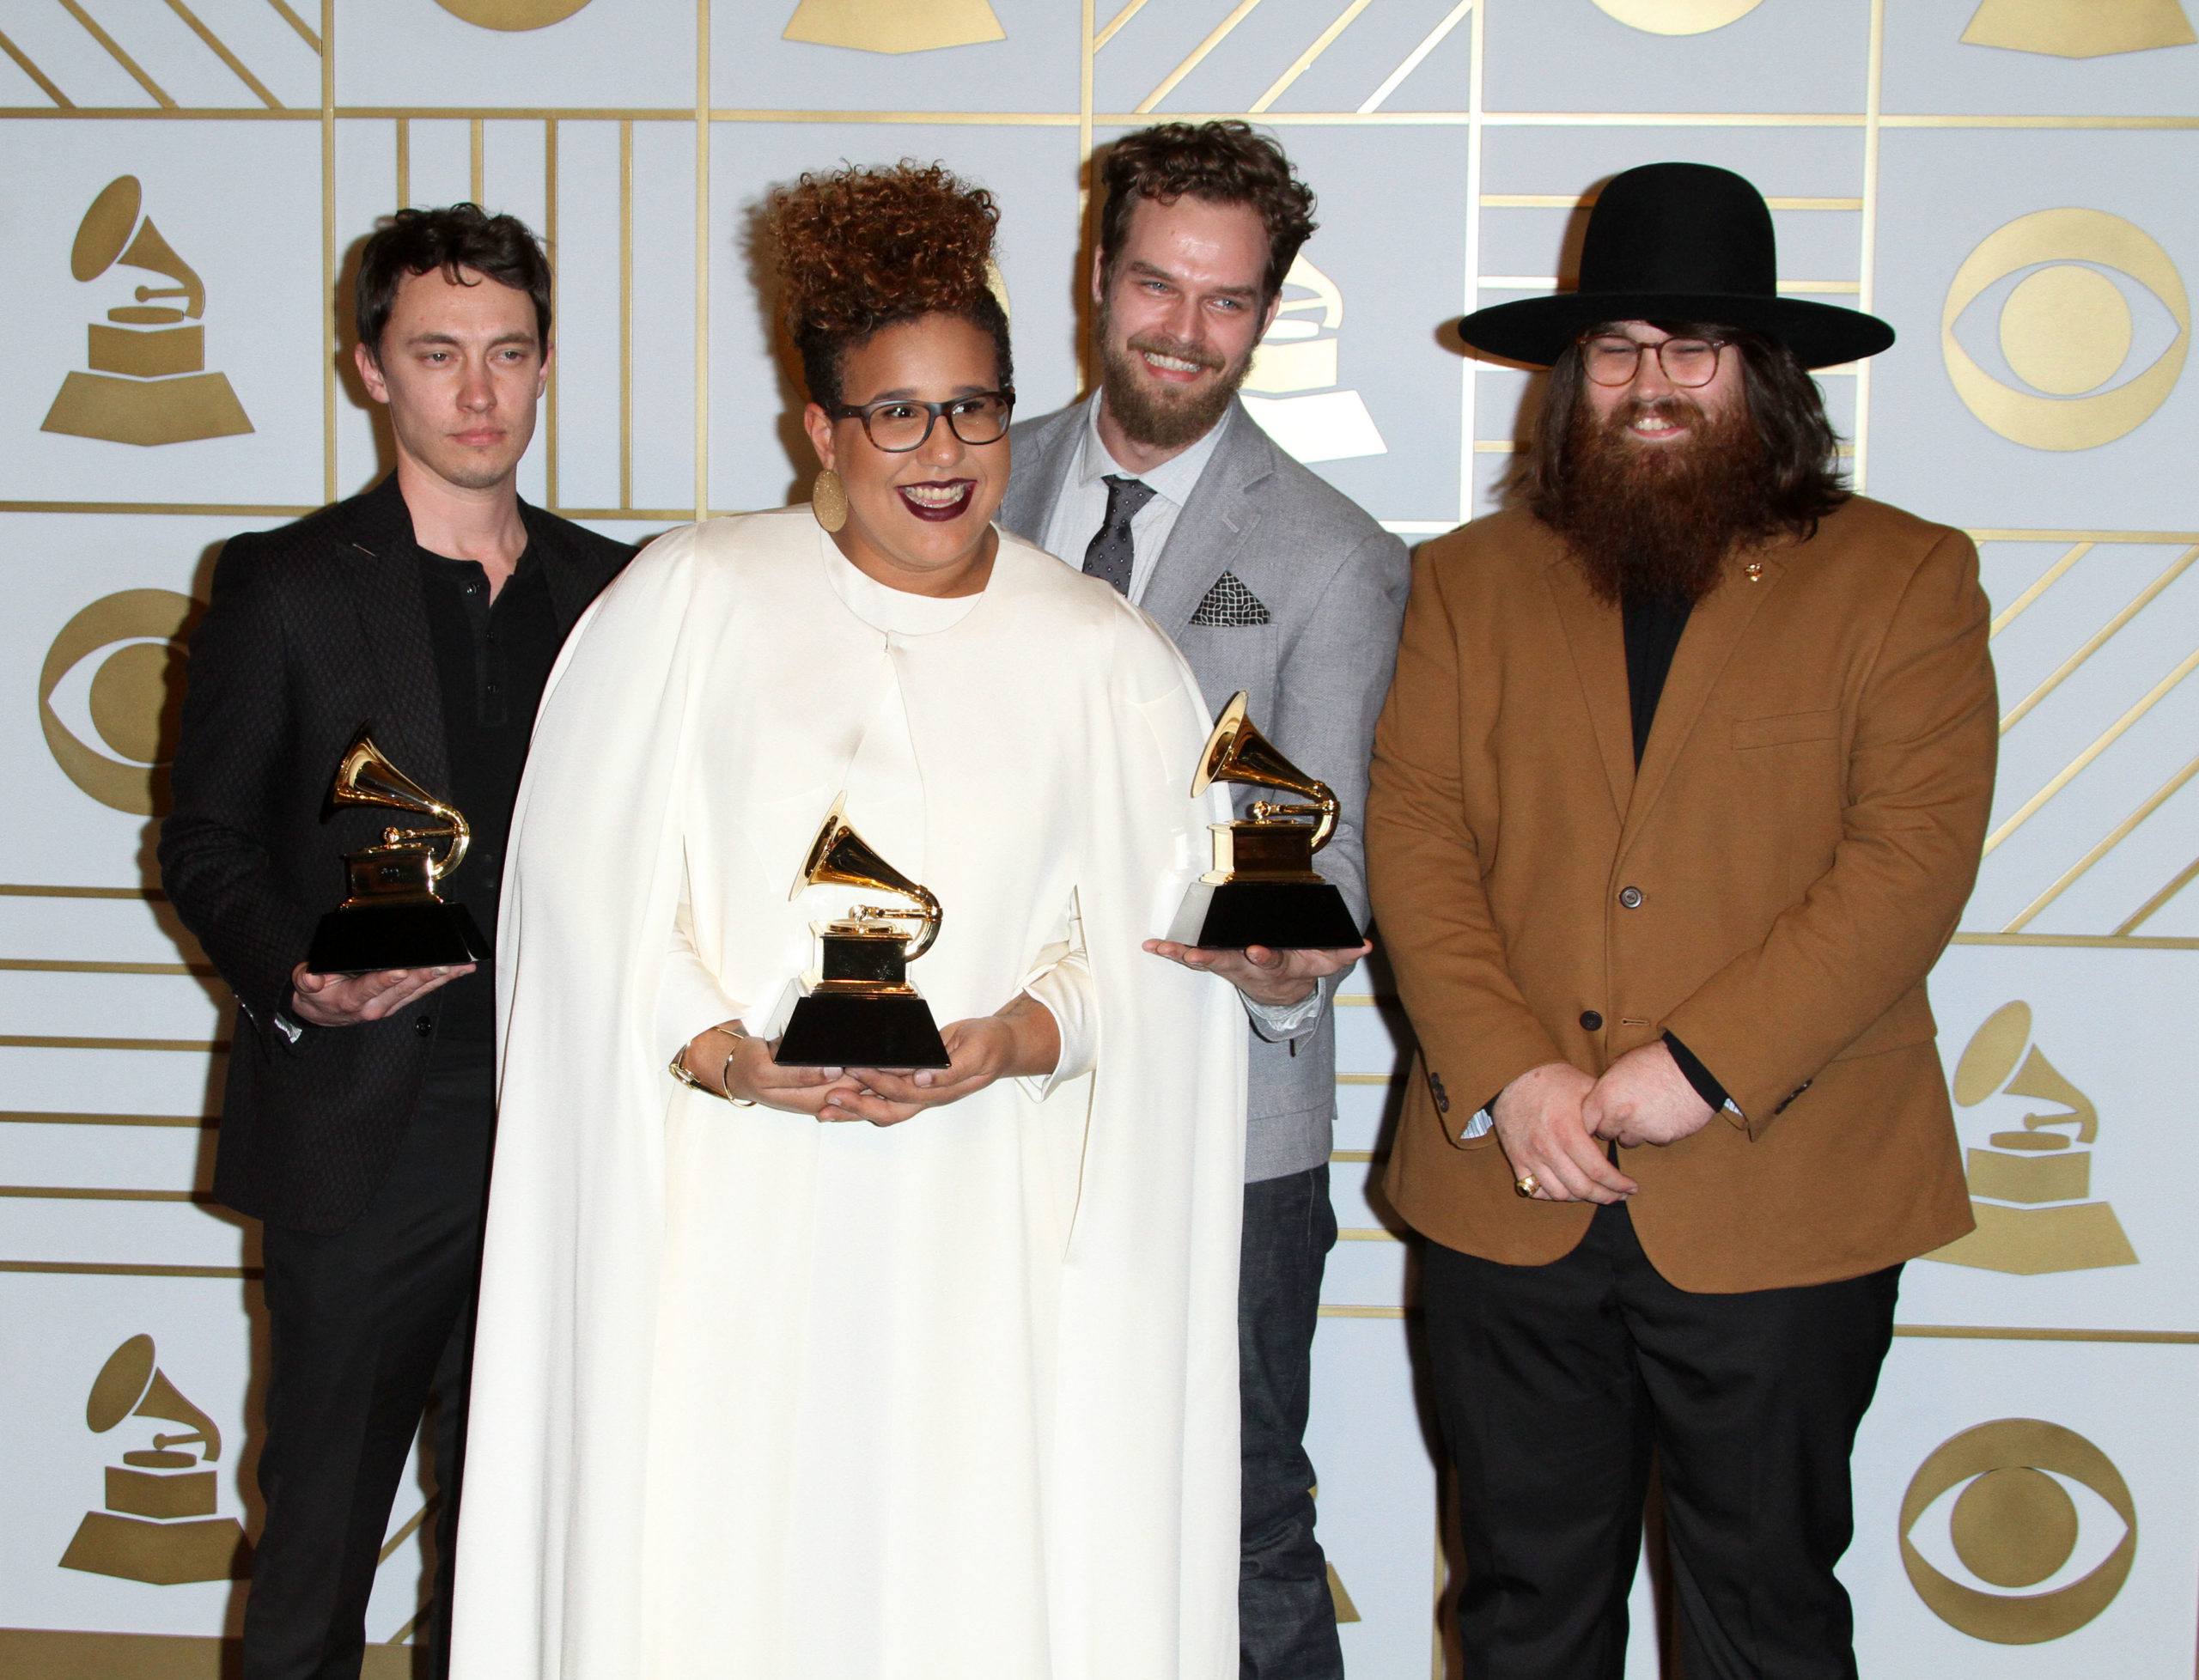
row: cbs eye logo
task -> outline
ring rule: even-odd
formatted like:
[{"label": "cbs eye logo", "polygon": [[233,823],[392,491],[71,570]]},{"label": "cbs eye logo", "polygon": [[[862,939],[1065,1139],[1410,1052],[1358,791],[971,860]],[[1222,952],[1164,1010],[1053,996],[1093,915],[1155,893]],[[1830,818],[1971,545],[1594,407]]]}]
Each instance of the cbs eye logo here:
[{"label": "cbs eye logo", "polygon": [[40,722],[46,743],[58,766],[82,791],[113,809],[137,815],[155,815],[168,808],[168,773],[183,687],[184,639],[201,609],[191,597],[163,589],[137,589],[113,594],[87,606],[64,625],[46,654],[39,684]]},{"label": "cbs eye logo", "polygon": [[[2189,349],[2190,314],[2184,283],[2165,250],[2143,230],[2119,216],[2093,210],[2060,207],[2021,216],[1988,236],[1958,267],[1942,308],[1942,350],[1949,375],[1964,403],[1983,423],[2015,442],[2042,450],[2072,451],[2097,447],[2135,430],[2161,406],[2178,381]],[[1987,370],[1958,338],[1956,325],[1965,314],[1992,315],[2001,359],[2017,384]],[[1964,335],[1981,344],[1989,333],[1982,320],[1965,324]]]},{"label": "cbs eye logo", "polygon": [[1937,1448],[1915,1474],[1901,1507],[1899,1549],[1910,1581],[1927,1605],[1946,1622],[1975,1639],[2005,1645],[2036,1644],[2063,1637],[2092,1621],[2117,1598],[2130,1571],[2136,1545],[2135,1508],[2122,1475],[2097,1446],[2065,1427],[2035,1419],[2004,1419],[1965,1430]]}]

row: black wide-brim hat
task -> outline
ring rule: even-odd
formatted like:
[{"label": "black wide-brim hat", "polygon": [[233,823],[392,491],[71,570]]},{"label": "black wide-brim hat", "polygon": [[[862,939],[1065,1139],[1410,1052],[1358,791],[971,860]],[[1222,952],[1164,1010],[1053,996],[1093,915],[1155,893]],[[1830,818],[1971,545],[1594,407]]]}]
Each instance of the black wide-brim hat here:
[{"label": "black wide-brim hat", "polygon": [[1620,320],[1672,321],[1722,326],[1761,332],[1786,343],[1806,368],[1828,367],[1877,354],[1895,342],[1890,325],[1862,312],[1777,295],[1775,230],[1769,208],[1753,185],[1736,173],[1699,163],[1666,162],[1638,167],[1615,176],[1605,186],[1591,211],[1583,241],[1577,290],[1502,304],[1465,316],[1456,329],[1468,345],[1508,359],[1547,366],[1588,327]]}]

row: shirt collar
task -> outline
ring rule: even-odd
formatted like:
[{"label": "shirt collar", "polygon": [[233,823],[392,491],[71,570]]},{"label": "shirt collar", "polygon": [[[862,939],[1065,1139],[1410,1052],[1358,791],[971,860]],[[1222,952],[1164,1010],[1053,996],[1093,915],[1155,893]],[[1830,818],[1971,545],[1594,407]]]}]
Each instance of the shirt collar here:
[{"label": "shirt collar", "polygon": [[1102,394],[1096,390],[1087,402],[1078,483],[1087,486],[1109,475],[1140,480],[1180,509],[1186,502],[1233,421],[1237,405],[1233,401],[1225,410],[1222,418],[1195,443],[1178,455],[1148,472],[1133,472],[1115,460],[1100,435],[1098,423]]}]

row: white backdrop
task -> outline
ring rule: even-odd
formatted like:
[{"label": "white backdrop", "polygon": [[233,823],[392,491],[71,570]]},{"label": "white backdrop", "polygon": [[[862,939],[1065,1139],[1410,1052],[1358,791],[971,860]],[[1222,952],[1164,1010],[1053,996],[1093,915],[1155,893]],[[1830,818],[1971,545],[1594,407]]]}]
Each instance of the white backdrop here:
[{"label": "white backdrop", "polygon": [[[2007,722],[1995,825],[1978,892],[1934,986],[1982,1235],[1907,1272],[1897,1347],[1858,1454],[1857,1541],[1847,1564],[1867,1674],[2187,1676],[2199,1624],[2199,1446],[2187,1417],[2199,1336],[2188,1182],[2198,1150],[2179,1062],[2199,928],[2199,579],[2187,281],[2199,271],[2199,46],[2179,0],[0,0],[0,519],[14,577],[0,647],[0,1415],[16,1466],[0,1518],[0,1671],[214,1676],[242,1600],[223,1563],[254,1512],[255,1236],[206,1198],[230,1001],[161,901],[149,845],[186,624],[220,541],[366,488],[381,462],[332,302],[354,244],[393,206],[474,198],[546,232],[561,274],[557,381],[522,492],[628,539],[695,514],[781,503],[807,480],[750,277],[746,218],[769,183],[840,160],[941,159],[997,192],[1026,414],[1077,393],[1081,164],[1096,143],[1158,116],[1249,114],[1272,125],[1321,196],[1320,221],[1251,395],[1280,439],[1411,542],[1483,508],[1516,439],[1526,378],[1465,360],[1440,330],[1468,307],[1547,289],[1571,266],[1584,195],[1617,169],[1673,157],[1739,167],[1772,197],[1786,289],[1875,310],[1902,333],[1890,354],[1823,380],[1869,492],[1974,531],[1983,543]],[[1412,1368],[1411,1249],[1373,1197],[1398,1065],[1398,1021],[1373,971],[1344,1000],[1336,1187],[1342,1224],[1319,1336],[1313,1444],[1356,1680],[1440,1675],[1438,1490]],[[401,1495],[369,1623],[377,1643],[409,1640],[423,1591],[417,1478]],[[125,1462],[198,1426],[130,1411],[147,1368],[141,1336],[175,1392],[218,1427],[149,1468]]]}]

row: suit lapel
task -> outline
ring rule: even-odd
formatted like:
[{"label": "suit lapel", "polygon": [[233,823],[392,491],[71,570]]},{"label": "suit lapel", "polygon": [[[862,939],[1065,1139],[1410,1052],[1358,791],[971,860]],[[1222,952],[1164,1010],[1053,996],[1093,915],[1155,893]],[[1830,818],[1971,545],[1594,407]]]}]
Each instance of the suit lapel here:
[{"label": "suit lapel", "polygon": [[[1774,551],[1758,549],[1729,562],[1719,587],[1695,606],[1672,663],[1623,825],[1620,847],[1622,856],[1648,818],[1672,770],[1690,741],[1709,696],[1745,630],[1786,569]],[[1760,572],[1753,580],[1744,569],[1746,563],[1755,563]]]},{"label": "suit lapel", "polygon": [[450,778],[439,678],[436,669],[423,584],[413,557],[411,521],[393,474],[360,502],[360,521],[337,552],[349,580],[364,654],[380,697],[373,723],[377,744],[402,770],[434,793],[445,789]]},{"label": "suit lapel", "polygon": [[561,641],[594,596],[590,579],[567,551],[552,517],[521,500],[519,509],[527,530],[529,545],[539,552]]},{"label": "suit lapel", "polygon": [[1261,517],[1253,489],[1274,472],[1274,445],[1240,404],[1234,405],[1227,431],[1176,521],[1145,590],[1142,606],[1172,637],[1185,627],[1216,581],[1227,571]]},{"label": "suit lapel", "polygon": [[1595,595],[1578,567],[1562,549],[1544,570],[1605,768],[1615,814],[1623,821],[1636,785],[1632,749],[1631,716],[1621,613]]}]

